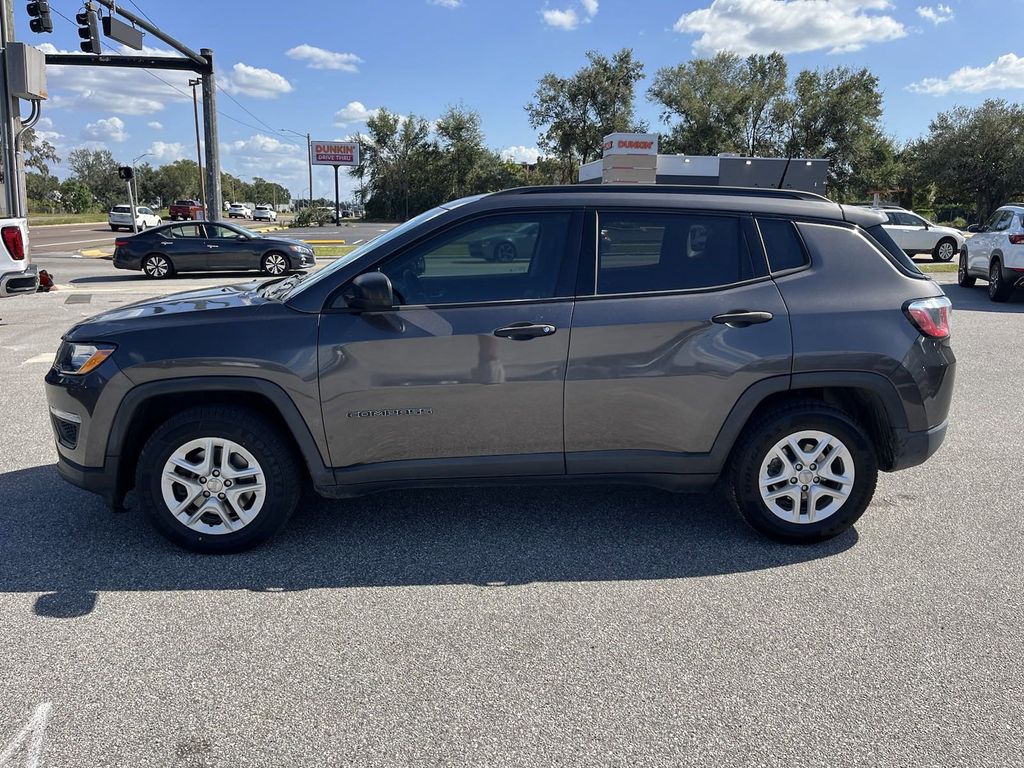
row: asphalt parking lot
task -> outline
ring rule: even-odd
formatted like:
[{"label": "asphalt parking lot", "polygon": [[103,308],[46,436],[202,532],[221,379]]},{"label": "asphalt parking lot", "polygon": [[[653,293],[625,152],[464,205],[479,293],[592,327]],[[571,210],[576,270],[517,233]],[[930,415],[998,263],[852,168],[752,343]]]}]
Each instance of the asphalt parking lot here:
[{"label": "asphalt parking lot", "polygon": [[821,546],[799,547],[772,543],[751,532],[715,495],[679,495],[634,488],[436,490],[383,494],[351,501],[306,500],[284,533],[267,547],[229,558],[195,556],[165,543],[135,511],[114,515],[98,499],[59,480],[41,382],[62,332],[79,319],[146,295],[226,278],[110,282],[108,261],[37,260],[56,275],[59,291],[0,301],[0,385],[5,393],[0,478],[0,766],[150,766],[412,765],[1021,766],[1024,746],[1024,525],[1021,521],[1024,293],[1005,305],[990,304],[983,289],[961,289],[939,274],[953,302],[958,379],[947,442],[938,456],[922,467],[880,478],[875,500],[855,530]]}]

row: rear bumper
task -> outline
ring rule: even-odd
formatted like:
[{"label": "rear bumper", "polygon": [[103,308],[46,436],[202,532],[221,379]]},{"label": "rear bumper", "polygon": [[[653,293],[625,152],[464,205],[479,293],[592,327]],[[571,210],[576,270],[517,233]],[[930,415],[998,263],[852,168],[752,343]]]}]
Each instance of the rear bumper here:
[{"label": "rear bumper", "polygon": [[33,293],[38,290],[39,280],[37,267],[30,263],[23,271],[3,273],[0,277],[0,296],[7,296],[25,293]]},{"label": "rear bumper", "polygon": [[894,461],[891,471],[901,470],[920,465],[937,452],[944,441],[949,421],[944,421],[931,429],[917,432],[901,429],[894,430],[895,443],[894,448]]}]

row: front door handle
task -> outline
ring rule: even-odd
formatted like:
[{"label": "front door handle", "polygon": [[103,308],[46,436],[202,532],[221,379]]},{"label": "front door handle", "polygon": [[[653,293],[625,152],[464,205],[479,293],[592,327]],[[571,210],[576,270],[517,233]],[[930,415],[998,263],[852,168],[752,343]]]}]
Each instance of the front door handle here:
[{"label": "front door handle", "polygon": [[521,322],[497,329],[492,333],[496,336],[516,340],[528,340],[534,338],[553,335],[557,330],[556,326],[549,324]]},{"label": "front door handle", "polygon": [[737,328],[744,328],[751,325],[769,322],[773,319],[773,313],[764,311],[733,310],[711,317],[712,322],[719,324],[723,324]]}]

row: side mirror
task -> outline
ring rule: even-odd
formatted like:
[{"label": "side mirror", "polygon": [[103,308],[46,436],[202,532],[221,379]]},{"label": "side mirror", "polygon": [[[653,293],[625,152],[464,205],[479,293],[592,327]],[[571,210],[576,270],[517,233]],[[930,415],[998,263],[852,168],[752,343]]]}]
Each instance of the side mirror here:
[{"label": "side mirror", "polygon": [[977,224],[972,224],[967,227],[967,232],[976,233],[981,232],[981,225]]},{"label": "side mirror", "polygon": [[347,307],[366,312],[387,310],[394,307],[394,293],[390,279],[378,270],[359,275],[354,279],[345,293]]}]

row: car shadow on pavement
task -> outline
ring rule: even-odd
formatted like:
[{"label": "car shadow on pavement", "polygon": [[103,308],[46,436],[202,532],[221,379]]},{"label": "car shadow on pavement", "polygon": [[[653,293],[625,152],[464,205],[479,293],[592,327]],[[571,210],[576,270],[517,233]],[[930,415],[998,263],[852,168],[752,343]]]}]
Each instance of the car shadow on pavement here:
[{"label": "car shadow on pavement", "polygon": [[[157,288],[163,285],[173,289],[175,281],[194,279],[207,279],[214,278],[230,280],[237,282],[266,279],[268,276],[254,270],[248,271],[221,271],[177,273],[169,277],[156,280],[147,276],[141,272],[119,273],[78,277],[66,281],[70,285],[78,286],[96,284],[119,283],[145,283]],[[302,272],[295,271],[288,274],[298,274]]]},{"label": "car shadow on pavement", "polygon": [[965,288],[955,283],[940,286],[952,303],[954,310],[967,311],[976,311],[998,313],[1024,313],[1024,290],[1019,290],[1013,294],[1007,303],[999,303],[991,301],[988,296],[986,283],[979,283],[977,287]]},{"label": "car shadow on pavement", "polygon": [[97,497],[63,483],[52,465],[0,474],[0,493],[7,502],[0,516],[0,593],[39,592],[34,612],[50,618],[73,618],[91,613],[102,592],[142,590],[246,590],[271,592],[323,588],[465,584],[492,588],[536,582],[632,580],[692,578],[776,568],[844,553],[858,541],[854,529],[822,544],[798,546],[775,543],[750,530],[716,493],[677,495],[640,487],[531,487],[397,491],[344,501],[323,500],[309,492],[285,529],[265,546],[233,556],[202,556],[178,548],[161,538],[137,509],[114,514]]}]

